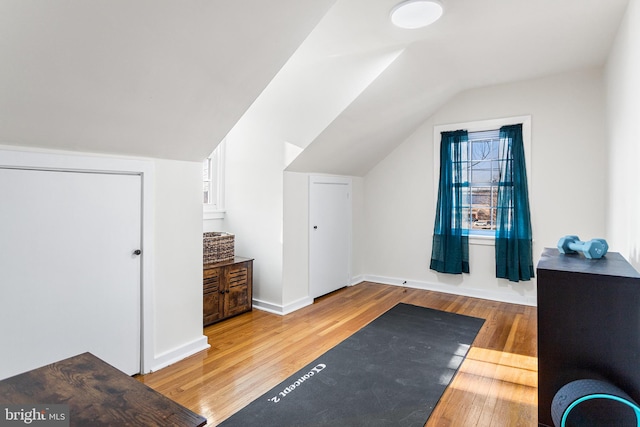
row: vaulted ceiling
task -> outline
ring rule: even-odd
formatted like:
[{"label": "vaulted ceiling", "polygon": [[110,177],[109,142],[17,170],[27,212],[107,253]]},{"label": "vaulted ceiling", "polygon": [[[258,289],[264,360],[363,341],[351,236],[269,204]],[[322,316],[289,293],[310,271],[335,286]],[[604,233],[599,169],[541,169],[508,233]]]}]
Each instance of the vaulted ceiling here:
[{"label": "vaulted ceiling", "polygon": [[453,95],[466,89],[603,65],[628,0],[441,0],[445,10],[443,17],[429,28],[405,31],[392,26],[387,16],[398,0],[188,0],[0,0],[0,144],[20,145],[187,160],[202,160],[244,114],[252,113],[273,124],[284,140],[305,149],[290,166],[289,170],[362,175],[382,159]]},{"label": "vaulted ceiling", "polygon": [[0,0],[0,144],[20,145],[187,160],[203,160],[224,137],[295,51],[332,5],[335,0],[231,0]]}]

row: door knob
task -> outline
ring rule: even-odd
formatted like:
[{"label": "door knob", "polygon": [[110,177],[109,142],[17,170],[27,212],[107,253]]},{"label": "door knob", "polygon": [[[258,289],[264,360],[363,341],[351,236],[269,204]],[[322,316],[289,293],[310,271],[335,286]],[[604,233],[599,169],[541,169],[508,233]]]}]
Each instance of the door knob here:
[{"label": "door knob", "polygon": [[312,227],[315,229],[316,229],[319,227],[316,225]]},{"label": "door knob", "polygon": [[142,251],[139,249],[137,249],[133,251],[133,254],[136,255],[141,255]]}]

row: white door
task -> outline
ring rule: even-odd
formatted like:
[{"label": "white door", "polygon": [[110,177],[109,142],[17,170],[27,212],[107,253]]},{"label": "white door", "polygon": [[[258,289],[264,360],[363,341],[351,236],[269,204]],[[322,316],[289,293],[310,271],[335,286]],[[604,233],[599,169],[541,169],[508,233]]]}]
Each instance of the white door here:
[{"label": "white door", "polygon": [[133,253],[141,246],[141,179],[140,175],[9,169],[0,169],[0,335],[2,342],[0,350],[0,379],[77,354],[88,351],[128,374],[140,372],[141,334],[141,287],[140,256]]},{"label": "white door", "polygon": [[310,297],[315,298],[349,285],[350,279],[351,221],[351,182],[349,178],[335,177],[311,176],[310,181],[310,208],[309,212],[310,218],[310,251],[309,267]]}]

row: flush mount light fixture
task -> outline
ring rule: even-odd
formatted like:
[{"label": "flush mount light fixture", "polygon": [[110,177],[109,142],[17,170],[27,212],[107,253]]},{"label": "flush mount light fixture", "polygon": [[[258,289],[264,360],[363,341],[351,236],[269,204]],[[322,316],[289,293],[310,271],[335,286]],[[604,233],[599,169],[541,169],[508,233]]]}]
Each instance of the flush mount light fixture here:
[{"label": "flush mount light fixture", "polygon": [[392,23],[396,26],[401,28],[410,29],[422,28],[431,24],[439,19],[443,12],[443,7],[438,1],[430,0],[407,0],[398,4],[392,9],[390,14]]}]

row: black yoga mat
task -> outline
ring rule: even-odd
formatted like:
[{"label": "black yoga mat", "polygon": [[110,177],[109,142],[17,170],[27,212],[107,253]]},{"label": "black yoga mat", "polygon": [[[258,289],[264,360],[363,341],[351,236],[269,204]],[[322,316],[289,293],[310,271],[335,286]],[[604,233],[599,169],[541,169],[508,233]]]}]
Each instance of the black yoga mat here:
[{"label": "black yoga mat", "polygon": [[222,423],[223,427],[271,426],[276,427],[303,426],[423,426],[464,359],[470,346],[485,320],[407,304],[400,303]]}]

